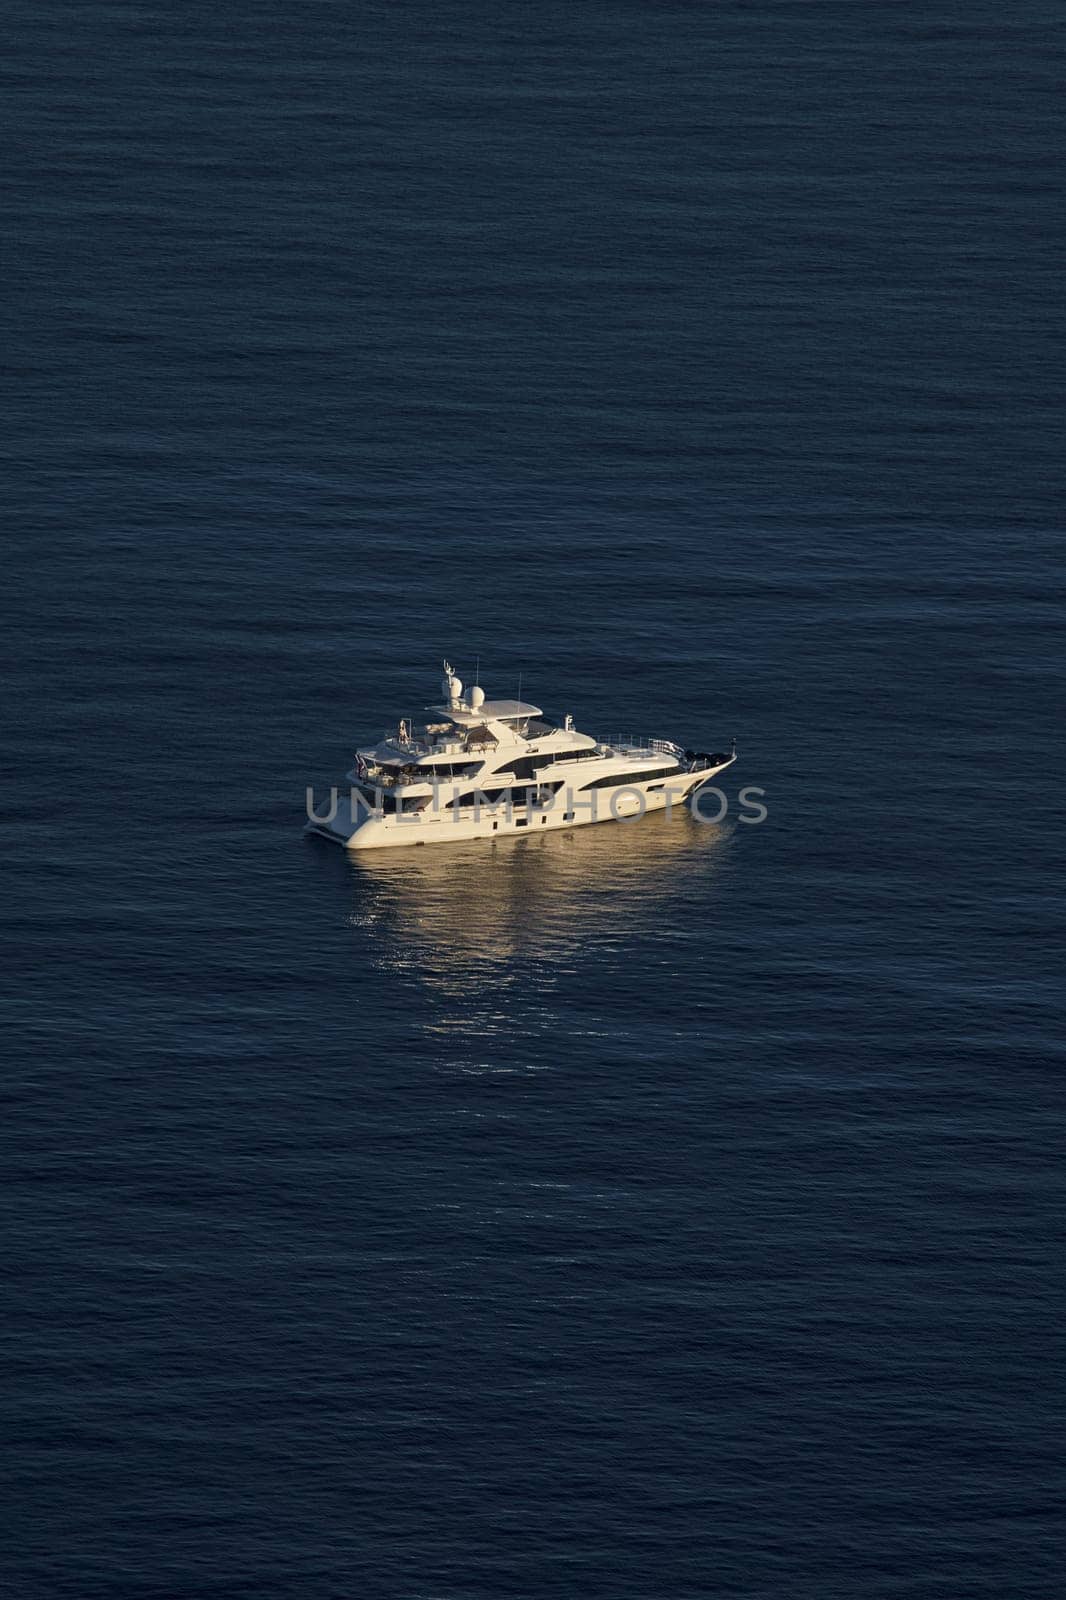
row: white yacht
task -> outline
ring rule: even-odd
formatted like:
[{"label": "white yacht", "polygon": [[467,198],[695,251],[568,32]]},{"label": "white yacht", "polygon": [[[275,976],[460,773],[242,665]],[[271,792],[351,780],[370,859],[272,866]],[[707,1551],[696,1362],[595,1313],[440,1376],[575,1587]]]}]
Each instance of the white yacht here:
[{"label": "white yacht", "polygon": [[680,804],[735,760],[735,740],[730,753],[696,752],[665,739],[621,737],[600,740],[574,729],[572,716],[547,716],[539,707],[516,700],[489,701],[479,684],[467,691],[446,660],[440,705],[428,707],[432,719],[417,729],[403,720],[376,743],[357,750],[354,768],[347,775],[348,793],[333,788],[326,807],[308,792],[308,830],[352,849],[440,844],[573,827],[595,822],[630,820],[647,812]]}]

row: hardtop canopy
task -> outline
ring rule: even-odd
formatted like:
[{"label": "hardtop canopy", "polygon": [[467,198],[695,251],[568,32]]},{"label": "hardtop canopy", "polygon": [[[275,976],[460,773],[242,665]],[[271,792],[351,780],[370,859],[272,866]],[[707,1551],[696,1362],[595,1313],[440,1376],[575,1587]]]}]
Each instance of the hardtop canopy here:
[{"label": "hardtop canopy", "polygon": [[426,709],[449,719],[457,725],[467,727],[476,726],[494,720],[509,720],[542,715],[541,708],[534,705],[514,700],[485,701],[476,711],[465,709],[454,710],[447,706],[431,706]]}]

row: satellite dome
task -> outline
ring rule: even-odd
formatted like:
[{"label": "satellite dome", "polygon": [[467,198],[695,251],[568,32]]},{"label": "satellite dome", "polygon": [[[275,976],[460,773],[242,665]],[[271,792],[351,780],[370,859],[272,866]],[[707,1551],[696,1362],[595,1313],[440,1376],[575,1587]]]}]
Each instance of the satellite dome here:
[{"label": "satellite dome", "polygon": [[485,691],[478,685],[474,685],[470,691],[469,696],[469,704],[472,711],[476,711],[480,710],[485,700]]}]

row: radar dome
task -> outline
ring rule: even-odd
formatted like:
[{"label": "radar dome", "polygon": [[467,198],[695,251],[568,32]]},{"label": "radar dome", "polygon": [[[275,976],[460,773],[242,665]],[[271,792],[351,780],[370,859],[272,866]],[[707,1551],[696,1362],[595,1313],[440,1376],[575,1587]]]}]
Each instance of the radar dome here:
[{"label": "radar dome", "polygon": [[485,700],[485,691],[478,685],[474,685],[470,691],[469,696],[469,703],[471,710],[476,711],[480,710]]}]

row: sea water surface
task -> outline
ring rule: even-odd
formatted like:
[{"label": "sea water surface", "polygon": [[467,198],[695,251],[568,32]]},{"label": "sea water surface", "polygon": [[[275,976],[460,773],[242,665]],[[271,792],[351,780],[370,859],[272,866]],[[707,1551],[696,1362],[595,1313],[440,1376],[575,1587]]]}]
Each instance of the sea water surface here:
[{"label": "sea water surface", "polygon": [[[1058,1600],[1064,1577],[1062,991],[1062,8],[1049,3],[587,2],[10,1],[4,23],[3,384],[6,985],[2,1520],[11,1600],[836,1600]],[[443,655],[497,696],[522,694],[598,733],[624,727],[715,750],[738,738],[722,825],[681,816],[534,839],[352,858],[303,837],[304,789],[342,776],[355,746],[435,698]],[[740,786],[765,789],[766,822],[740,821]]]}]

